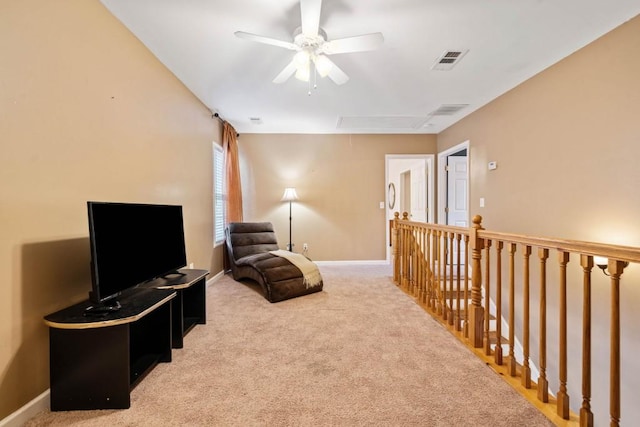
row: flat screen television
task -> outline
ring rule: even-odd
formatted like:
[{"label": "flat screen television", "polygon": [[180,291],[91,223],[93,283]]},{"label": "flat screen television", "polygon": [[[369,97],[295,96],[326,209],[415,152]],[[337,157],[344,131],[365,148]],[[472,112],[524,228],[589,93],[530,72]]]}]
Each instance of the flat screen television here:
[{"label": "flat screen television", "polygon": [[126,203],[101,202],[87,201],[91,254],[92,289],[90,293],[90,301],[98,306],[105,307],[120,308],[115,298],[123,291],[158,277],[176,273],[178,269],[186,266],[186,257],[182,206]]}]

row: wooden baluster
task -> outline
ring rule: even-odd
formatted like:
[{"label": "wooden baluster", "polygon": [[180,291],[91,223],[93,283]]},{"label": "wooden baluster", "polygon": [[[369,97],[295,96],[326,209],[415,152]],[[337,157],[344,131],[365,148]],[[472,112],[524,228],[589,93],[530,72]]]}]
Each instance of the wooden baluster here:
[{"label": "wooden baluster", "polygon": [[442,305],[443,309],[442,313],[442,317],[444,321],[448,321],[449,309],[447,302],[448,275],[447,274],[447,260],[449,252],[448,239],[449,233],[445,231],[443,234],[442,242],[443,244],[442,269],[443,275],[442,279],[441,286],[443,290],[443,301]]},{"label": "wooden baluster", "polygon": [[407,256],[406,251],[407,253],[406,244],[406,228],[403,223],[401,227],[401,243],[402,241],[401,249],[400,278],[400,287],[404,288],[405,284],[406,276],[406,260]]},{"label": "wooden baluster", "polygon": [[418,288],[419,290],[418,299],[420,303],[424,303],[425,296],[426,292],[425,287],[425,282],[426,272],[425,265],[426,261],[425,254],[425,245],[424,247],[425,239],[425,230],[422,226],[419,229],[419,246],[420,250],[419,263],[419,275]]},{"label": "wooden baluster", "polygon": [[454,278],[453,271],[454,239],[455,237],[453,232],[449,232],[449,244],[448,242],[449,251],[448,255],[449,259],[449,309],[450,311],[448,321],[449,325],[453,326],[454,318],[454,288],[453,284]]},{"label": "wooden baluster", "polygon": [[399,225],[399,213],[394,211],[394,218],[392,232],[392,248],[394,259],[394,269],[393,267],[394,282],[398,285],[400,281],[400,256]]},{"label": "wooden baluster", "polygon": [[416,276],[414,296],[419,300],[421,291],[422,275],[422,257],[421,236],[421,232],[422,232],[420,227],[416,227],[416,264],[415,262],[416,268]]},{"label": "wooden baluster", "polygon": [[397,249],[398,257],[397,263],[398,273],[398,280],[397,285],[402,286],[403,263],[404,237],[404,230],[402,224],[399,219],[397,226],[398,230],[397,235],[398,251]]},{"label": "wooden baluster", "polygon": [[405,224],[404,233],[404,261],[403,265],[404,275],[403,289],[407,289],[409,284],[410,276],[410,228]]},{"label": "wooden baluster", "polygon": [[417,227],[413,226],[411,228],[411,273],[409,285],[409,292],[411,295],[415,295],[417,274],[417,264],[418,252],[416,231]]},{"label": "wooden baluster", "polygon": [[433,246],[432,255],[432,269],[433,277],[432,296],[433,300],[432,309],[437,314],[439,309],[438,295],[438,282],[439,278],[438,275],[439,273],[437,267],[438,265],[439,251],[438,230],[434,230],[432,234],[432,242]]},{"label": "wooden baluster", "polygon": [[529,363],[530,345],[530,317],[529,308],[530,290],[529,257],[531,253],[531,246],[525,244],[523,251],[523,332],[523,361],[521,381],[522,385],[526,388],[531,388],[531,372]]},{"label": "wooden baluster", "polygon": [[401,287],[402,283],[403,265],[404,236],[404,230],[402,225],[399,221],[397,224],[398,229],[397,234],[398,251],[397,249],[398,257],[397,261],[398,277],[398,281],[396,284]]},{"label": "wooden baluster", "polygon": [[423,253],[424,244],[422,240],[423,227],[416,227],[416,231],[417,235],[416,240],[416,271],[417,271],[415,296],[418,301],[422,301],[422,295],[424,292],[423,283],[424,285],[424,258],[423,260],[424,251]]},{"label": "wooden baluster", "polygon": [[582,405],[580,411],[580,427],[593,427],[594,423],[590,404],[591,394],[591,272],[594,264],[593,257],[585,255],[581,255],[581,265],[583,269],[583,338],[582,336],[583,347],[582,351],[583,355],[582,376]]},{"label": "wooden baluster", "polygon": [[432,264],[433,260],[432,245],[432,238],[431,240],[432,232],[432,228],[427,229],[426,238],[427,264],[426,262],[427,274],[427,293],[426,297],[427,299],[426,303],[428,308],[433,309],[433,275]]},{"label": "wooden baluster", "polygon": [[469,236],[465,234],[464,238],[465,246],[465,258],[464,289],[464,321],[463,334],[465,338],[469,338],[469,312],[468,308],[469,290]]},{"label": "wooden baluster", "polygon": [[[403,244],[404,249],[403,254],[403,277],[402,288],[406,290],[408,286],[409,282],[410,243],[409,236],[410,238],[410,231],[408,226],[404,223]],[[403,211],[403,221],[408,221],[408,213]]]},{"label": "wooden baluster", "polygon": [[544,248],[538,248],[538,254],[540,262],[540,311],[539,315],[540,319],[540,342],[539,346],[540,372],[537,385],[538,389],[537,395],[539,400],[546,403],[549,401],[548,392],[548,381],[546,375],[546,311],[546,260],[548,259],[549,253],[548,249]]},{"label": "wooden baluster", "polygon": [[412,247],[412,273],[411,294],[415,297],[418,286],[419,272],[419,263],[418,259],[419,257],[419,246],[418,227],[414,226],[412,229],[413,244]]},{"label": "wooden baluster", "polygon": [[492,240],[485,240],[485,278],[484,315],[484,350],[486,355],[491,355],[491,342],[489,333],[491,316],[490,313],[490,249],[492,245]]},{"label": "wooden baluster", "polygon": [[502,286],[501,282],[502,272],[502,251],[504,243],[501,241],[497,241],[496,244],[496,317],[496,344],[494,350],[494,360],[497,365],[503,365],[503,355],[501,337],[502,306]]},{"label": "wooden baluster", "polygon": [[429,230],[426,228],[422,228],[422,240],[423,256],[423,260],[422,265],[423,273],[422,278],[423,276],[422,288],[423,292],[421,302],[426,305],[427,301],[428,287],[428,279],[429,275],[428,260],[427,232]]},{"label": "wooden baluster", "polygon": [[569,261],[569,252],[559,250],[558,257],[560,272],[560,293],[559,300],[560,304],[559,333],[559,377],[560,387],[557,396],[557,414],[564,419],[570,419],[569,396],[567,392],[567,264]]},{"label": "wooden baluster", "polygon": [[442,263],[445,249],[443,243],[442,237],[443,233],[441,230],[438,230],[438,278],[437,282],[438,302],[438,314],[442,316],[444,309],[444,300],[442,292],[443,284],[443,272]]},{"label": "wooden baluster", "polygon": [[456,233],[457,250],[456,269],[456,274],[457,278],[456,285],[456,331],[461,331],[462,327],[461,310],[461,246],[461,237],[462,237],[460,233]]},{"label": "wooden baluster", "polygon": [[411,277],[412,245],[412,240],[411,238],[412,230],[410,226],[407,226],[406,237],[407,237],[406,244],[407,253],[406,262],[406,275],[405,290],[409,290],[411,282]]},{"label": "wooden baluster", "polygon": [[509,246],[509,347],[508,368],[510,376],[515,377],[517,369],[517,364],[514,351],[515,331],[515,255],[517,247],[516,243],[510,243]]},{"label": "wooden baluster", "polygon": [[472,252],[472,277],[471,300],[471,307],[469,307],[469,338],[473,347],[478,348],[482,347],[483,343],[484,310],[481,304],[482,300],[482,279],[481,264],[483,244],[483,240],[478,235],[478,231],[483,229],[481,226],[482,216],[476,215],[472,220],[473,225],[470,229],[470,241]]},{"label": "wooden baluster", "polygon": [[611,282],[611,330],[610,334],[611,338],[610,355],[610,412],[611,416],[610,427],[618,427],[621,415],[620,402],[620,305],[619,301],[620,297],[620,278],[623,273],[624,269],[628,264],[626,262],[609,259],[608,266]]},{"label": "wooden baluster", "polygon": [[423,231],[423,276],[423,293],[422,302],[426,307],[427,301],[427,296],[429,291],[428,287],[429,279],[429,253],[427,237],[428,233],[428,228],[424,228]]}]

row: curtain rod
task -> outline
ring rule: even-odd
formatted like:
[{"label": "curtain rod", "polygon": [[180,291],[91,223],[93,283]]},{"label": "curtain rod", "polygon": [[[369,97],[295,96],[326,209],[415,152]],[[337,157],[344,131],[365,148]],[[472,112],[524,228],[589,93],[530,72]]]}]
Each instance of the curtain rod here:
[{"label": "curtain rod", "polygon": [[[225,121],[222,117],[221,118],[218,112],[214,112],[216,113],[213,113],[212,118],[214,117],[221,121],[222,123],[226,123],[226,119]],[[238,133],[236,133],[236,137],[238,137],[241,135]]]}]

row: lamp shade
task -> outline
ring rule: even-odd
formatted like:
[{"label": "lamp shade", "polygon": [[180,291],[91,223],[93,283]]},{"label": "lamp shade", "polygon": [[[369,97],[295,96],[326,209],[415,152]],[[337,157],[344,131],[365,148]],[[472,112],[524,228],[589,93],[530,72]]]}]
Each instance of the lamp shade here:
[{"label": "lamp shade", "polygon": [[298,199],[298,197],[295,188],[291,187],[287,188],[285,188],[283,196],[281,200],[282,201],[293,201]]}]

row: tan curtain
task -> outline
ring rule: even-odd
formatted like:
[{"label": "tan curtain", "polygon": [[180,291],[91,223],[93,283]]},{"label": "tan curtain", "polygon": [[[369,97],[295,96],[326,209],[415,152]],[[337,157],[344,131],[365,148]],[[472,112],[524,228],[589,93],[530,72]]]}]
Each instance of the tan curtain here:
[{"label": "tan curtain", "polygon": [[227,195],[228,199],[226,205],[226,212],[225,219],[227,224],[231,222],[243,222],[242,192],[241,188],[237,136],[237,132],[228,122],[224,122],[223,127],[223,147],[225,158],[226,169],[225,174]]}]

